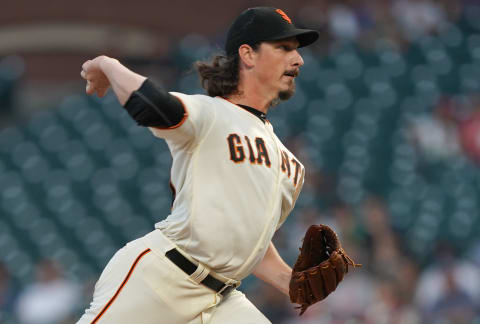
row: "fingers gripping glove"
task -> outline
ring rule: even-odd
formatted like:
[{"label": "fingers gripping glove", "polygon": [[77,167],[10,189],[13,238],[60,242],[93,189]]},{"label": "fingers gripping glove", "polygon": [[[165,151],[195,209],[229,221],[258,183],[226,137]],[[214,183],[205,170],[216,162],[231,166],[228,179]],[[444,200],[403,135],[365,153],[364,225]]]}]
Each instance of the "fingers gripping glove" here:
[{"label": "fingers gripping glove", "polygon": [[346,254],[341,245],[335,232],[329,227],[325,225],[312,225],[307,231],[297,260],[293,268],[289,288],[290,302],[299,304],[301,309],[300,316],[304,313],[308,307],[317,302],[322,300],[335,290],[338,285],[348,271],[349,265],[356,267],[361,265],[356,263]]}]

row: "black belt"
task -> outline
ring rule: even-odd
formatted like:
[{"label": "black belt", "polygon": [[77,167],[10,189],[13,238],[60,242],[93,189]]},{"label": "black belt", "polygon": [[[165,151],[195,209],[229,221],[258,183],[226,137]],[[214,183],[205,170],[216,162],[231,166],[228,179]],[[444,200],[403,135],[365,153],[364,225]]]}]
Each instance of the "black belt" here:
[{"label": "black belt", "polygon": [[[197,266],[189,260],[183,255],[175,248],[170,250],[165,253],[166,257],[168,258],[188,275],[192,274],[197,270]],[[227,284],[219,280],[208,274],[200,283],[213,290],[225,297],[234,289],[236,288],[236,284]]]}]

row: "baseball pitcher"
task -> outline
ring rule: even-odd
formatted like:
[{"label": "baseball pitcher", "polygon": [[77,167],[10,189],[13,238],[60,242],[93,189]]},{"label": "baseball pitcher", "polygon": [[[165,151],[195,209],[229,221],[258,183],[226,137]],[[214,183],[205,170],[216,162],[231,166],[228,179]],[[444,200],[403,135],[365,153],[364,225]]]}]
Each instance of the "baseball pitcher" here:
[{"label": "baseball pitcher", "polygon": [[156,224],[152,232],[129,243],[115,254],[102,273],[96,285],[92,302],[78,323],[124,324],[247,323],[271,323],[237,288],[242,279],[252,273],[288,296],[304,310],[310,305],[326,297],[338,284],[353,261],[345,254],[337,240],[324,226],[308,238],[309,246],[304,248],[293,271],[281,258],[270,240],[292,210],[303,185],[305,172],[303,164],[279,141],[266,115],[269,108],[293,95],[295,90],[295,79],[304,63],[297,49],[313,43],[319,36],[317,31],[296,28],[289,17],[281,9],[258,7],[246,10],[237,17],[228,32],[224,55],[215,56],[212,61],[197,63],[197,70],[208,95],[191,95],[175,92],[166,92],[147,78],[129,70],[115,59],[101,56],[85,62],[80,75],[87,81],[86,93],[103,97],[111,87],[120,103],[140,126],[148,127],[154,136],[166,140],[172,156],[171,185],[174,196],[173,208],[166,219]]}]

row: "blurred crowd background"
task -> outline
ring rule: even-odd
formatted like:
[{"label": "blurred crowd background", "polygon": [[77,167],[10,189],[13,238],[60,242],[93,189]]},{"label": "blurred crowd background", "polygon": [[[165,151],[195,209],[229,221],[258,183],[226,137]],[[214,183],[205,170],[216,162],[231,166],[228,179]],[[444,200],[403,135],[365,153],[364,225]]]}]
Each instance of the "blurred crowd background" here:
[{"label": "blurred crowd background", "polygon": [[73,324],[90,302],[95,281],[113,253],[127,242],[152,230],[154,223],[168,216],[171,200],[168,184],[171,159],[166,145],[130,120],[111,92],[104,100],[86,96],[79,75],[81,63],[102,53],[116,57],[133,70],[148,76],[168,89],[188,93],[203,93],[191,64],[221,50],[228,23],[248,6],[268,5],[283,8],[297,26],[319,29],[323,33],[318,44],[300,51],[306,63],[297,81],[296,96],[267,114],[277,134],[306,167],[306,183],[295,209],[273,240],[287,262],[293,264],[307,226],[318,222],[333,226],[351,257],[364,266],[351,272],[333,295],[308,310],[301,318],[286,297],[254,278],[247,278],[240,287],[274,324],[432,323],[451,324],[480,323],[480,51],[480,2],[476,0],[429,0],[245,1],[194,3],[179,0],[172,4],[144,0],[131,3],[104,1],[88,6],[56,0],[43,3],[22,0],[15,3],[6,2],[0,16],[0,324]]}]

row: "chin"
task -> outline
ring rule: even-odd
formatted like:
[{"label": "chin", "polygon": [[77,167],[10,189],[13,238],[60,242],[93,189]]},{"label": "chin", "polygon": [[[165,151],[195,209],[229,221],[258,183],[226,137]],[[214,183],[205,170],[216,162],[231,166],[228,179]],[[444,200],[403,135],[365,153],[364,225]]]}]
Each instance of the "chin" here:
[{"label": "chin", "polygon": [[277,97],[273,100],[271,101],[270,106],[271,107],[277,106],[281,101],[285,101],[289,99],[294,95],[295,91],[295,87],[293,84],[293,86],[286,90],[283,90],[279,91]]},{"label": "chin", "polygon": [[279,99],[283,101],[290,99],[294,94],[295,92],[296,86],[295,88],[295,83],[292,83],[288,89],[279,91],[278,96]]}]

